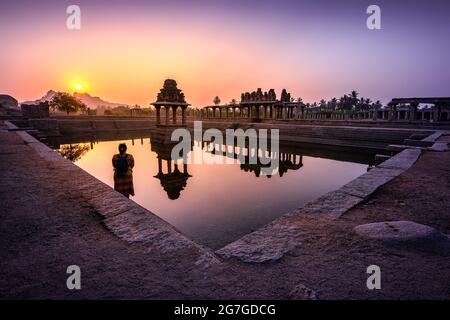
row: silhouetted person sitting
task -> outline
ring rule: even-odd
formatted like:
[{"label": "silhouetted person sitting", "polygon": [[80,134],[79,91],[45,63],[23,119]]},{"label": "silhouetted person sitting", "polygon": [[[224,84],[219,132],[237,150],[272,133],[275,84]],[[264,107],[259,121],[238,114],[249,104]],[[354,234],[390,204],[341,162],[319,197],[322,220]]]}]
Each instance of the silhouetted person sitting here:
[{"label": "silhouetted person sitting", "polygon": [[114,168],[114,189],[122,194],[127,197],[131,195],[134,196],[134,190],[133,181],[132,170],[134,166],[134,159],[132,155],[126,153],[127,147],[125,143],[121,143],[119,146],[119,154],[114,155],[112,159],[112,163]]}]

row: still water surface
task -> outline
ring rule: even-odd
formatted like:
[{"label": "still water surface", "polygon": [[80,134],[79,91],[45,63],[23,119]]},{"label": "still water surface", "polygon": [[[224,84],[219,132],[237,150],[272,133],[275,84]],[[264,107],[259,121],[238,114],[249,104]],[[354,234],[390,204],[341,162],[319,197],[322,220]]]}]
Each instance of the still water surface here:
[{"label": "still water surface", "polygon": [[[158,153],[161,157],[161,150],[152,147],[149,134],[140,137],[114,137],[108,141],[102,141],[97,138],[63,139],[58,141],[56,147],[61,151],[71,150],[71,157],[75,164],[110,186],[114,186],[111,159],[117,151],[118,143],[127,143],[129,153],[134,156],[135,166],[133,171],[135,195],[131,199],[159,216],[193,239],[215,249],[223,246],[260,227],[287,212],[330,191],[335,190],[367,171],[369,165],[375,154],[352,150],[331,150],[323,146],[310,146],[280,147],[280,152],[298,164],[289,165],[286,172],[269,177],[262,175],[258,177],[255,172],[238,164],[188,164],[186,175],[180,174],[184,171],[181,165],[178,173],[170,162],[173,174],[158,176]],[[208,152],[198,143],[194,143],[194,152]],[[167,173],[168,161],[162,160],[163,173]]]}]

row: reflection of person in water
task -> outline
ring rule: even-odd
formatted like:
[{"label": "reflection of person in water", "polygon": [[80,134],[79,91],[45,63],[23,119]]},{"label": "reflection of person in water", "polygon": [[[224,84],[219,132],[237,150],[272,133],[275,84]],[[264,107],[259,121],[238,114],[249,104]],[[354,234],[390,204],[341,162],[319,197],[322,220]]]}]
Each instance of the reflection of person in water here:
[{"label": "reflection of person in water", "polygon": [[126,153],[127,148],[126,144],[122,143],[123,144],[119,144],[119,154],[114,155],[112,159],[112,163],[114,168],[114,189],[122,194],[127,197],[131,195],[134,196],[134,190],[133,181],[132,170],[134,166],[134,159],[132,155]]}]

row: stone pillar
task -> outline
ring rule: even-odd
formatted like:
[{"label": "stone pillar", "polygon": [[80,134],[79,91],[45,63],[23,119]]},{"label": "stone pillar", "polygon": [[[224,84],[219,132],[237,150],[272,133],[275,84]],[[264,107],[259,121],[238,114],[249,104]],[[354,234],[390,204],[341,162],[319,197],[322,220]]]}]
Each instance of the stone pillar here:
[{"label": "stone pillar", "polygon": [[156,124],[159,125],[160,125],[161,121],[160,116],[160,111],[161,107],[159,106],[154,107],[156,108]]},{"label": "stone pillar", "polygon": [[439,115],[440,111],[439,113],[440,106],[436,104],[435,104],[433,112],[433,122],[438,122],[439,120]]},{"label": "stone pillar", "polygon": [[395,115],[396,111],[396,105],[392,104],[390,105],[389,106],[389,113],[388,120],[391,121],[395,119],[396,113]]},{"label": "stone pillar", "polygon": [[165,122],[167,126],[169,123],[170,115],[169,106],[165,106],[165,114],[166,118]]},{"label": "stone pillar", "polygon": [[176,116],[177,106],[172,106],[173,117],[172,122],[174,124],[176,124],[177,121]]}]

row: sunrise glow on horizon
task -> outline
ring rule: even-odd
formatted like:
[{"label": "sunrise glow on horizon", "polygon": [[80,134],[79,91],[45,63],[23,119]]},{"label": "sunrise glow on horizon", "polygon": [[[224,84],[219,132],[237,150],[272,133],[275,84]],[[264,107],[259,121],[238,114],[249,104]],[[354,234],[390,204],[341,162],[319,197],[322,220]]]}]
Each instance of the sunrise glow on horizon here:
[{"label": "sunrise glow on horizon", "polygon": [[48,90],[86,92],[109,101],[147,106],[154,100],[165,78],[174,78],[186,95],[187,101],[197,108],[210,104],[217,94],[224,103],[240,98],[240,93],[261,87],[264,91],[274,87],[278,95],[284,87],[296,98],[301,97],[306,103],[338,97],[354,89],[363,96],[388,102],[394,96],[445,96],[450,76],[441,70],[449,69],[450,42],[446,33],[450,23],[444,17],[448,4],[430,4],[427,11],[419,9],[426,3],[420,0],[416,6],[404,8],[387,1],[380,1],[383,8],[383,29],[375,32],[365,28],[365,8],[367,4],[360,1],[345,1],[335,4],[316,6],[313,1],[282,1],[277,4],[262,1],[258,4],[243,4],[237,1],[162,1],[99,2],[79,1],[82,12],[82,28],[78,31],[68,30],[65,26],[67,1],[44,1],[32,11],[27,10],[28,1],[19,6],[9,1],[0,3],[0,35],[5,45],[0,55],[0,90],[22,101],[41,98]]}]

